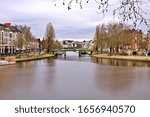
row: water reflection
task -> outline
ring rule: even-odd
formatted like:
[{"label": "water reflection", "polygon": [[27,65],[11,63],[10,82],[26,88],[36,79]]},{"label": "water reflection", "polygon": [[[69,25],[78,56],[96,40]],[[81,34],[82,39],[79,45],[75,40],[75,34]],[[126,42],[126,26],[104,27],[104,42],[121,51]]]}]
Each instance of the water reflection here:
[{"label": "water reflection", "polygon": [[[145,63],[130,62],[102,59],[91,58],[90,56],[86,55],[87,56],[78,57],[78,53],[74,53],[68,52],[66,58],[60,56],[57,58],[52,58],[43,60],[26,62],[18,63],[16,65],[8,66],[0,66],[0,99],[150,99],[150,91],[149,93],[150,85],[150,71],[148,67],[144,67]],[[131,67],[135,65],[137,67]]]},{"label": "water reflection", "polygon": [[109,67],[101,67],[101,70],[98,72],[96,72],[96,83],[99,88],[105,89],[105,91],[109,91],[113,93],[118,93],[119,91],[119,93],[125,90],[126,90],[130,89],[130,85],[131,87],[134,79],[132,78],[136,77],[133,75],[135,75],[133,70],[132,68],[128,68],[127,70],[127,68],[113,67],[107,68]]},{"label": "water reflection", "polygon": [[66,58],[64,55],[60,56],[57,57],[57,59],[61,60],[72,61],[76,61],[80,62],[78,61],[85,62],[91,62],[91,58],[90,55],[84,54],[86,55],[81,55],[81,57],[79,57],[79,53],[77,52],[66,52]]},{"label": "water reflection", "polygon": [[93,57],[92,60],[92,62],[104,65],[120,66],[137,67],[150,67],[150,62],[145,62],[137,61],[123,60],[108,59],[104,59]]}]

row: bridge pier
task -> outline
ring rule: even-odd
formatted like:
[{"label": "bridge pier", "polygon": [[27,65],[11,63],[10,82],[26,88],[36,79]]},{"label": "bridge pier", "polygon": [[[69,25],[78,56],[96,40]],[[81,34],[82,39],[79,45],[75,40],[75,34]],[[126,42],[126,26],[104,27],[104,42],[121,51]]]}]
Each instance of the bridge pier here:
[{"label": "bridge pier", "polygon": [[64,51],[64,57],[66,57],[66,51]]},{"label": "bridge pier", "polygon": [[93,53],[93,51],[91,51],[90,54],[91,56]]},{"label": "bridge pier", "polygon": [[78,51],[78,53],[79,51],[78,56],[81,57],[83,51],[84,54],[84,52],[89,54],[92,55],[92,51],[90,49],[80,48],[75,48],[73,49],[53,49],[52,53],[53,51],[54,53],[59,51],[64,52],[64,57],[66,57],[66,51],[75,51],[73,52]]},{"label": "bridge pier", "polygon": [[79,51],[79,57],[81,57],[81,51]]}]

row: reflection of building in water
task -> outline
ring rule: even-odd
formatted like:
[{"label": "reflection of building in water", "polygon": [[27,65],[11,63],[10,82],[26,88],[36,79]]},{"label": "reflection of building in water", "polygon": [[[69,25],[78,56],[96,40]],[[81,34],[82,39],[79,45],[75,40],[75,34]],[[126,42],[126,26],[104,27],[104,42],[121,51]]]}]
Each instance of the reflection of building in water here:
[{"label": "reflection of building in water", "polygon": [[123,60],[109,59],[105,59],[93,57],[92,60],[92,62],[97,63],[104,65],[120,66],[137,67],[149,67],[150,65],[150,63],[149,62],[135,61],[127,60]]},{"label": "reflection of building in water", "polygon": [[3,54],[11,54],[15,53],[16,49],[14,42],[16,39],[17,41],[17,34],[22,32],[17,28],[15,26],[11,26],[11,25],[10,23],[6,23],[4,24],[0,24],[0,53]]}]

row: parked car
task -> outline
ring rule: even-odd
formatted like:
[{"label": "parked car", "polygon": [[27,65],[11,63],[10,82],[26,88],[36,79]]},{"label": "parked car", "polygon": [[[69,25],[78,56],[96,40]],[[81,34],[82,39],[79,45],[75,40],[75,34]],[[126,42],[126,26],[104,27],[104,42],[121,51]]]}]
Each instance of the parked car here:
[{"label": "parked car", "polygon": [[137,51],[132,51],[132,55],[136,55],[135,56],[137,55]]},{"label": "parked car", "polygon": [[150,52],[148,52],[147,55],[150,56]]}]

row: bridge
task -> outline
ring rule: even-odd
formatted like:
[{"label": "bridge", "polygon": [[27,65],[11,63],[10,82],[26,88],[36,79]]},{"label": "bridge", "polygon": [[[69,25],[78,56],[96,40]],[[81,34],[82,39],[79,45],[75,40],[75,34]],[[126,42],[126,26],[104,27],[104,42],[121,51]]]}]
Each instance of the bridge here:
[{"label": "bridge", "polygon": [[79,52],[79,57],[80,57],[82,53],[86,53],[87,52],[88,54],[88,51],[91,55],[93,51],[93,50],[88,48],[65,48],[61,49],[52,49],[53,54],[54,53],[63,52],[65,57],[66,55],[67,50],[68,51]]}]

